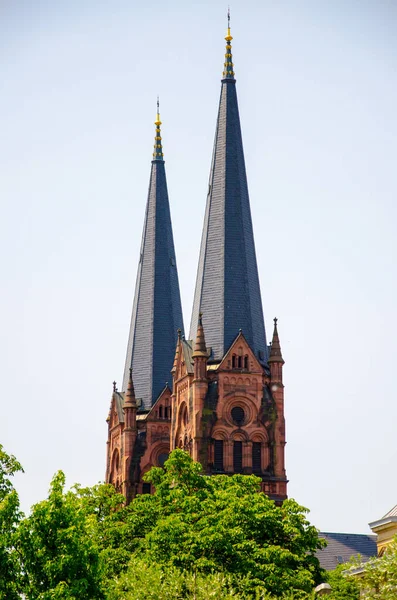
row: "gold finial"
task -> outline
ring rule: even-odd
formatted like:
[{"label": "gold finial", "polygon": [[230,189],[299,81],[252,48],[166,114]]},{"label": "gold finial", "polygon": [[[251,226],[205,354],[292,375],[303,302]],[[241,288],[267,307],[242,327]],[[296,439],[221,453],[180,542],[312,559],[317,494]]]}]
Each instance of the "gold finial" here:
[{"label": "gold finial", "polygon": [[163,160],[162,144],[161,139],[161,131],[160,127],[162,123],[160,118],[159,105],[159,97],[157,97],[157,110],[156,119],[154,123],[156,127],[154,148],[153,157],[154,160]]},{"label": "gold finial", "polygon": [[234,38],[231,36],[230,25],[230,7],[228,7],[228,21],[227,36],[226,34],[225,39],[228,43],[229,42]]},{"label": "gold finial", "polygon": [[230,9],[228,9],[228,25],[227,34],[225,37],[226,43],[226,47],[225,60],[224,65],[223,78],[226,79],[234,80],[234,68],[232,56],[232,52],[231,41],[233,38],[230,32]]},{"label": "gold finial", "polygon": [[160,126],[162,123],[160,119],[159,106],[159,96],[157,96],[157,108],[156,121],[153,123],[157,126]]}]

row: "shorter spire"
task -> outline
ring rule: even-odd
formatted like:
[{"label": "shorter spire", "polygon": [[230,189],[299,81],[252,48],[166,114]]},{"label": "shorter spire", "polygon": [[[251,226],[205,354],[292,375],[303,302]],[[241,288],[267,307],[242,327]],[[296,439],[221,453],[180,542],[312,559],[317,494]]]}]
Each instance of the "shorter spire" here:
[{"label": "shorter spire", "polygon": [[155,136],[154,150],[153,155],[153,160],[159,160],[163,161],[163,154],[161,132],[161,125],[162,123],[160,118],[159,107],[159,97],[157,97],[157,110],[156,119],[154,123],[156,127]]},{"label": "shorter spire", "polygon": [[230,24],[230,7],[228,10],[228,22],[227,35],[225,36],[226,44],[226,49],[224,66],[223,77],[225,79],[234,79],[235,74],[233,69],[234,65],[232,59],[231,42],[233,38],[231,35]]},{"label": "shorter spire", "polygon": [[106,419],[106,422],[109,423],[111,418],[112,409],[114,397],[114,394],[117,393],[117,385],[116,381],[113,381],[113,390],[112,392],[110,405],[108,415]]},{"label": "shorter spire", "polygon": [[134,388],[133,384],[132,375],[132,368],[130,368],[129,371],[129,377],[127,391],[125,395],[124,403],[123,408],[135,408],[137,407]]},{"label": "shorter spire", "polygon": [[278,319],[274,317],[274,328],[269,359],[269,362],[280,362],[284,364],[284,361],[282,356],[281,349],[278,332],[277,327],[277,323]]},{"label": "shorter spire", "polygon": [[202,322],[202,313],[200,313],[198,323],[197,334],[194,347],[194,351],[192,355],[193,358],[201,356],[207,357],[208,355],[205,341],[204,330]]},{"label": "shorter spire", "polygon": [[178,336],[176,349],[174,359],[173,366],[171,372],[171,373],[175,373],[177,368],[179,357],[179,351],[181,339],[181,330],[179,327],[177,331]]}]

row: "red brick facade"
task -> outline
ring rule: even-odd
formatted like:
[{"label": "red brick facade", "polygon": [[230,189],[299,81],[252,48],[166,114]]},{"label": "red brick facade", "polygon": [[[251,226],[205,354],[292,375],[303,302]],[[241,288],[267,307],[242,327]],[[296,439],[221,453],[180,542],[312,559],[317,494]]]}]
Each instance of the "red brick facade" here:
[{"label": "red brick facade", "polygon": [[172,374],[173,379],[172,390],[165,388],[149,412],[139,413],[131,379],[126,393],[122,394],[114,389],[108,420],[108,451],[106,481],[115,485],[125,496],[127,502],[138,493],[150,492],[150,486],[142,482],[142,476],[153,466],[162,466],[168,453],[175,448],[182,448],[189,452],[194,460],[201,462],[206,474],[254,473],[262,478],[262,490],[279,503],[288,496],[284,457],[285,439],[283,364],[276,323],[267,369],[259,363],[241,331],[220,363],[211,362],[205,343],[203,327],[200,320],[195,343],[178,338]]}]

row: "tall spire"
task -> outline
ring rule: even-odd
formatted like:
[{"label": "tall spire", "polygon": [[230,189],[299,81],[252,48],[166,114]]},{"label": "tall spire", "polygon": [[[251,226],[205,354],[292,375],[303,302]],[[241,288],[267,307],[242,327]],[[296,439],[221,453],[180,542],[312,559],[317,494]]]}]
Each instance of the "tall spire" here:
[{"label": "tall spire", "polygon": [[241,329],[256,356],[263,364],[267,359],[267,347],[248,191],[238,105],[231,52],[230,22],[226,38],[226,54],[213,153],[196,284],[190,332],[190,339],[195,339],[200,311],[203,315],[207,347],[212,349],[212,359],[218,360],[222,358]]},{"label": "tall spire", "polygon": [[179,285],[174,246],[160,127],[161,127],[158,100],[155,124],[155,146],[152,161],[148,195],[136,284],[123,381],[123,390],[127,389],[129,382],[129,371],[132,367],[132,375],[137,399],[142,399],[141,409],[148,410],[156,400],[169,378],[173,363],[178,327],[183,331],[183,325]]}]

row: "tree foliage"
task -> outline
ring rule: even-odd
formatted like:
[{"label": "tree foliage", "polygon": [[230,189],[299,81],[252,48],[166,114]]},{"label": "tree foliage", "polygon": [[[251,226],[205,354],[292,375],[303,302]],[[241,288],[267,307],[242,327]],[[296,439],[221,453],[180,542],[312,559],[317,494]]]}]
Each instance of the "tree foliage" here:
[{"label": "tree foliage", "polygon": [[22,514],[19,507],[19,499],[17,493],[12,484],[11,477],[17,472],[22,471],[22,467],[15,457],[6,453],[1,444],[0,447],[0,600],[14,600],[20,598],[19,593],[19,568],[18,557],[14,547],[14,537],[17,526],[23,515]]},{"label": "tree foliage", "polygon": [[371,559],[363,564],[359,556],[347,564],[339,565],[337,569],[327,574],[327,580],[330,584],[332,588],[332,594],[329,596],[330,600],[358,600],[359,598],[365,600],[396,600],[397,596],[397,538],[388,546],[387,550],[383,556]]},{"label": "tree foliage", "polygon": [[193,462],[189,455],[181,450],[175,450],[166,463],[165,469],[153,468],[145,478],[157,488],[153,496],[140,496],[130,505],[128,518],[138,524],[137,514],[146,513],[146,527],[139,534],[140,526],[136,530],[136,534],[141,536],[140,555],[145,556],[147,561],[188,572],[211,573],[217,572],[232,575],[236,587],[248,597],[254,597],[257,591],[265,591],[275,595],[293,590],[309,592],[321,578],[321,570],[314,554],[322,545],[315,528],[310,525],[305,516],[306,511],[293,500],[286,500],[280,508],[259,491],[260,480],[256,477],[239,475],[208,477],[203,476],[201,465]]},{"label": "tree foliage", "polygon": [[155,494],[137,496],[129,506],[124,506],[122,497],[109,485],[99,485],[89,488],[76,486],[65,492],[65,477],[61,471],[54,476],[47,499],[33,506],[29,516],[22,519],[18,508],[18,498],[7,477],[21,467],[13,457],[3,456],[0,491],[13,508],[9,514],[8,528],[9,538],[1,537],[2,566],[8,564],[15,578],[14,588],[9,586],[0,599],[15,600],[21,591],[28,600],[123,600],[183,598],[232,600],[249,599],[263,600],[273,597],[309,598],[313,586],[324,578],[314,553],[323,543],[307,520],[305,510],[292,500],[286,500],[280,508],[259,491],[260,480],[254,476],[204,476],[200,464],[196,463],[183,450],[174,450],[163,469],[154,467],[145,477],[155,488]]},{"label": "tree foliage", "polygon": [[348,573],[349,569],[349,565],[343,564],[339,564],[336,569],[327,573],[327,582],[331,585],[332,591],[328,598],[331,600],[359,600],[360,594],[357,577],[352,576]]},{"label": "tree foliage", "polygon": [[58,472],[53,479],[48,499],[33,506],[31,515],[20,524],[17,537],[17,546],[20,553],[24,577],[24,593],[29,600],[51,600],[55,599],[84,600],[99,600],[104,598],[101,589],[101,577],[99,565],[99,549],[96,537],[96,523],[94,518],[84,509],[84,505],[76,493],[64,491],[65,478],[62,472]]},{"label": "tree foliage", "polygon": [[172,566],[165,568],[157,563],[150,563],[135,556],[127,570],[118,578],[111,583],[108,600],[173,600],[193,598],[197,600],[240,600],[241,596],[234,591],[231,577],[222,573],[206,574],[180,570]]},{"label": "tree foliage", "polygon": [[356,563],[351,564],[353,572],[358,567],[361,572],[357,575],[357,582],[361,592],[361,598],[368,600],[395,600],[397,597],[397,536],[388,546],[386,551],[383,556],[371,559],[363,565],[359,565]]}]

